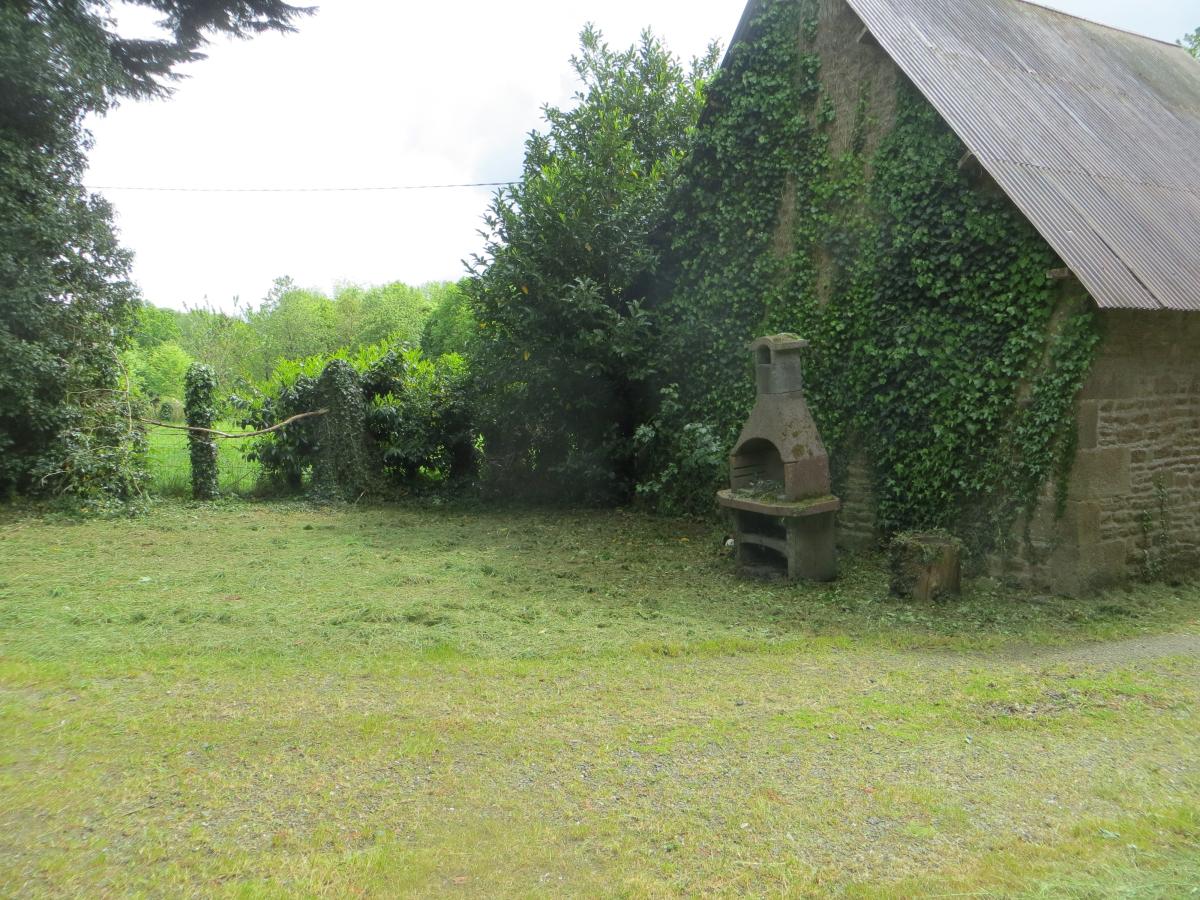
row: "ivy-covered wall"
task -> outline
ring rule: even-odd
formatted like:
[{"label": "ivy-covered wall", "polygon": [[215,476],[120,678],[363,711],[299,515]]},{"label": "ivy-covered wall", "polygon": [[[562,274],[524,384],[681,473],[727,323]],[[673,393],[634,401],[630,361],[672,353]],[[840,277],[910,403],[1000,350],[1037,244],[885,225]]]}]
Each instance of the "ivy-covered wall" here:
[{"label": "ivy-covered wall", "polygon": [[[674,422],[659,421],[659,430],[705,424],[727,446],[754,399],[746,342],[760,334],[791,331],[812,341],[805,379],[810,401],[833,459],[836,489],[846,495],[848,516],[872,520],[882,532],[945,527],[963,536],[977,560],[1009,541],[1015,520],[1035,507],[1047,482],[1065,503],[1075,403],[1100,341],[1093,305],[1083,293],[1049,274],[1063,264],[1006,196],[965,159],[967,149],[877,45],[859,38],[864,26],[842,0],[762,0],[714,83],[683,184],[674,199],[661,303]],[[863,512],[864,497],[847,495],[847,489],[872,497],[870,516]]]},{"label": "ivy-covered wall", "polygon": [[839,527],[844,540],[868,542],[901,530],[947,528],[963,538],[975,567],[1046,589],[1078,594],[1128,577],[1156,578],[1200,565],[1200,314],[1099,311],[1031,224],[968,155],[965,147],[869,35],[844,0],[756,0],[743,33],[713,85],[681,187],[673,198],[658,299],[665,359],[663,389],[645,481],[659,500],[698,509],[727,470],[711,458],[711,447],[729,448],[755,397],[746,344],[758,335],[788,330],[811,340],[805,388],[833,462],[835,489],[845,501]]}]

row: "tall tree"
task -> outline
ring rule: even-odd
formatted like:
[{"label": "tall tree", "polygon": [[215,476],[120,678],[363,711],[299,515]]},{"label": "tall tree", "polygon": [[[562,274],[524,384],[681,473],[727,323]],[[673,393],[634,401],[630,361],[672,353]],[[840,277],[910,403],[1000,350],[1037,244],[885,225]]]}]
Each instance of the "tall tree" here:
[{"label": "tall tree", "polygon": [[247,320],[247,313],[241,310],[231,315],[209,306],[190,309],[180,319],[180,346],[192,357],[214,368],[222,393],[235,390],[240,381],[251,381],[269,376],[270,369],[263,361],[264,354],[260,337]]},{"label": "tall tree", "polygon": [[544,107],[547,130],[528,136],[522,180],[498,193],[485,220],[488,230],[485,255],[474,262],[474,276],[465,286],[478,320],[478,340],[471,361],[491,476],[526,495],[536,487],[555,497],[599,500],[621,495],[631,486],[632,433],[637,423],[639,389],[653,362],[651,328],[641,302],[658,257],[650,239],[703,104],[703,86],[716,64],[716,48],[687,70],[648,31],[633,48],[613,52],[590,26],[582,32],[580,53],[571,60],[581,85],[572,108]]},{"label": "tall tree", "polygon": [[435,360],[446,354],[455,353],[468,358],[478,330],[469,299],[462,284],[447,283],[436,287],[432,293],[434,306],[424,326],[421,337],[421,348],[426,357]]},{"label": "tall tree", "polygon": [[259,309],[249,313],[248,320],[261,342],[264,354],[264,371],[260,377],[266,377],[277,360],[334,352],[339,346],[336,332],[335,305],[330,298],[319,292],[296,287],[289,279],[279,279]]},{"label": "tall tree", "polygon": [[170,341],[178,342],[182,335],[180,324],[183,314],[175,310],[158,307],[144,302],[138,309],[133,337],[140,346],[148,349]]},{"label": "tall tree", "polygon": [[131,415],[119,407],[120,351],[132,327],[138,299],[129,277],[131,257],[115,240],[110,205],[81,186],[90,136],[81,124],[87,114],[102,114],[121,99],[167,95],[179,64],[201,59],[207,38],[218,33],[246,36],[269,30],[287,31],[307,10],[274,0],[131,0],[161,14],[162,38],[128,39],[118,32],[107,0],[12,0],[0,5],[0,360],[0,496],[18,491],[72,491],[99,497],[122,496],[136,489]]}]

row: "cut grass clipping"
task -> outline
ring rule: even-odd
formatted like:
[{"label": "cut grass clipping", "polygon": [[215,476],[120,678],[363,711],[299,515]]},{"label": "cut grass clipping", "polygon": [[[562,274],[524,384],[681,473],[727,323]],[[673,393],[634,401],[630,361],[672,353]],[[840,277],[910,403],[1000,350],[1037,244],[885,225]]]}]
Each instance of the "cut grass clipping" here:
[{"label": "cut grass clipping", "polygon": [[797,586],[737,581],[718,534],[696,525],[621,513],[497,513],[427,507],[319,510],[300,505],[162,506],[143,519],[65,524],[10,514],[0,520],[0,894],[7,896],[211,895],[236,897],[465,894],[494,896],[757,894],[896,896],[975,893],[984,896],[1187,896],[1200,881],[1199,593],[1192,587],[1142,587],[1083,602],[1016,595],[986,584],[949,606],[915,606],[886,598],[886,576],[871,559],[850,558],[837,584]]}]

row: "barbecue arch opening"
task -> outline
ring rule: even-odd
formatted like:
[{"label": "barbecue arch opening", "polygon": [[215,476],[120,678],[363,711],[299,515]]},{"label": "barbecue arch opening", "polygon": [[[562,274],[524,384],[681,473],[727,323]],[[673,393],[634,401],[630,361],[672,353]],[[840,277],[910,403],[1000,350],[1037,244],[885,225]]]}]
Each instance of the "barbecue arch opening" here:
[{"label": "barbecue arch opening", "polygon": [[764,490],[776,488],[782,492],[784,484],[784,463],[780,453],[773,443],[764,438],[755,438],[746,442],[736,450],[731,461],[731,486],[735,489],[751,489],[760,487]]}]

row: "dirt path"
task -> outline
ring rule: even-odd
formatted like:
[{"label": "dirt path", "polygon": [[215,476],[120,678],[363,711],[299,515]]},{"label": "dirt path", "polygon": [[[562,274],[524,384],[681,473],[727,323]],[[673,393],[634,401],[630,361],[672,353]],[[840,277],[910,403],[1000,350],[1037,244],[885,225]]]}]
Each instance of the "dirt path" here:
[{"label": "dirt path", "polygon": [[1119,667],[1144,661],[1173,656],[1200,656],[1200,634],[1177,633],[1086,644],[1066,649],[1052,649],[1031,647],[1017,648],[1007,654],[1013,661],[1033,665],[1052,665],[1064,663],[1077,663],[1096,666]]}]

